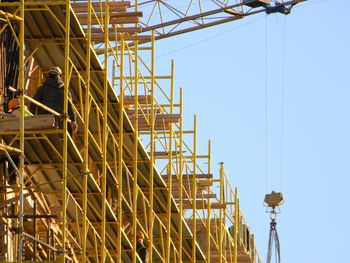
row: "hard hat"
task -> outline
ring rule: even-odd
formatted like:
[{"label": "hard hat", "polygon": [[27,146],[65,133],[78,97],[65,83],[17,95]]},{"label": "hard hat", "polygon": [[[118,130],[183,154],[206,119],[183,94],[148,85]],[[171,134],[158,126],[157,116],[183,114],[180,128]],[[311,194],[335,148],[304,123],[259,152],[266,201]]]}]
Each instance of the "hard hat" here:
[{"label": "hard hat", "polygon": [[51,68],[49,72],[50,74],[55,75],[62,75],[62,70],[59,68],[61,67],[55,66]]},{"label": "hard hat", "polygon": [[144,239],[144,235],[143,232],[139,231],[136,236],[136,238],[140,238]]}]

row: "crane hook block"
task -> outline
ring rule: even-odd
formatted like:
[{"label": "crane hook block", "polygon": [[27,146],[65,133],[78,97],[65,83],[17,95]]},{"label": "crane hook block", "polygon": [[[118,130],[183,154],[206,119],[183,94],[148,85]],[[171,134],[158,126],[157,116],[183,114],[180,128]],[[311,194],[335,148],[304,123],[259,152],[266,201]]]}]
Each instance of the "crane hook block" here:
[{"label": "crane hook block", "polygon": [[283,194],[280,192],[276,192],[272,191],[270,194],[266,194],[264,199],[264,203],[269,207],[274,208],[279,206],[283,204],[284,203]]}]

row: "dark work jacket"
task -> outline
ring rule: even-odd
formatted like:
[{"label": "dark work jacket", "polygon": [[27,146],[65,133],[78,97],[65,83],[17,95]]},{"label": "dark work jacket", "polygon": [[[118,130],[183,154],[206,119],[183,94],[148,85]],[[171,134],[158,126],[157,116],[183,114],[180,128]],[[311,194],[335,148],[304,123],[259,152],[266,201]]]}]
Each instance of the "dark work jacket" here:
[{"label": "dark work jacket", "polygon": [[147,249],[144,245],[143,243],[138,243],[136,249],[139,256],[143,263],[148,263],[148,253]]},{"label": "dark work jacket", "polygon": [[[57,78],[49,78],[39,87],[34,97],[34,99],[43,104],[56,111],[61,114],[63,113],[64,101],[64,84],[62,80]],[[32,103],[31,103],[30,107],[30,111],[34,114],[48,114],[49,112],[38,106]],[[76,115],[74,110],[70,102],[68,102],[68,115],[72,121],[76,121]],[[68,91],[69,98],[71,98],[70,92]]]}]

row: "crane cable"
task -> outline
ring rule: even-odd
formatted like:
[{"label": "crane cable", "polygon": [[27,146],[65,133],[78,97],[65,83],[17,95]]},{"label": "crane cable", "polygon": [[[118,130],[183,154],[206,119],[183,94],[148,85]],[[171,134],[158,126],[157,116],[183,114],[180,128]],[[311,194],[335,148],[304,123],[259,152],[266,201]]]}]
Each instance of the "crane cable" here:
[{"label": "crane cable", "polygon": [[[279,188],[282,192],[283,167],[284,155],[284,137],[285,109],[285,75],[286,53],[286,18],[284,15],[283,24],[282,47],[281,84],[281,90],[280,113],[280,142],[279,165]],[[269,170],[268,165],[268,156],[269,158],[268,151],[268,53],[267,49],[268,45],[268,38],[267,15],[265,18],[265,80],[265,89],[264,93],[265,107],[264,111],[265,123],[265,184],[266,192],[268,191],[269,179],[268,174]]]},{"label": "crane cable", "polygon": [[[277,224],[276,220],[276,216],[279,212],[278,206],[283,203],[283,197],[281,193],[272,192],[271,194],[265,196],[265,202],[271,210],[269,210],[271,218],[268,244],[267,257],[266,263],[271,263],[271,259],[273,250],[274,247],[275,255],[275,263],[281,263],[280,247],[280,243],[278,234],[276,226]],[[284,16],[283,26],[282,55],[281,89],[280,120],[280,158],[279,185],[280,189],[282,188],[283,166],[284,137],[284,112],[285,90],[285,73],[286,39],[286,19]],[[265,20],[265,175],[266,191],[267,193],[268,181],[268,84],[267,77],[268,73],[267,52],[267,20]],[[271,196],[271,200],[268,199],[267,196]]]},{"label": "crane cable", "polygon": [[282,70],[281,97],[281,109],[280,130],[280,170],[279,187],[281,192],[282,190],[283,169],[284,153],[284,121],[285,123],[284,117],[285,105],[284,107],[285,99],[285,64],[286,58],[285,60],[286,54],[286,16],[284,16],[283,25],[283,30],[282,51]]},{"label": "crane cable", "polygon": [[267,47],[267,16],[265,16],[265,83],[264,96],[265,104],[264,112],[265,122],[265,188],[266,188],[265,192],[267,193],[268,189],[268,66]]}]

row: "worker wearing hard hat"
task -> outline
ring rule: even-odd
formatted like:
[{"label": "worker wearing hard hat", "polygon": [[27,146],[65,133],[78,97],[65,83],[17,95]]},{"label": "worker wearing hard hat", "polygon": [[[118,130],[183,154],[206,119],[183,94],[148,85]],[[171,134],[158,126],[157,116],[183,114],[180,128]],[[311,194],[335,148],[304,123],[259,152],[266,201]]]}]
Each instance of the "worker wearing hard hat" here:
[{"label": "worker wearing hard hat", "polygon": [[140,258],[143,263],[147,263],[149,262],[148,255],[148,251],[144,244],[144,234],[142,232],[138,232],[136,236],[136,244],[137,242],[136,250]]},{"label": "worker wearing hard hat", "polygon": [[[50,69],[48,78],[38,89],[34,97],[35,100],[56,111],[61,114],[63,114],[64,102],[64,84],[62,80],[62,71],[59,67],[55,66]],[[71,121],[68,125],[69,134],[76,133],[78,128],[76,121],[76,115],[71,103],[69,101],[68,106],[68,115]],[[47,114],[48,112],[44,109],[39,107],[33,103],[32,103],[30,107],[30,111],[34,114]],[[63,121],[61,118],[57,118],[57,128],[63,128]],[[71,98],[70,92],[68,91],[69,98]]]}]

